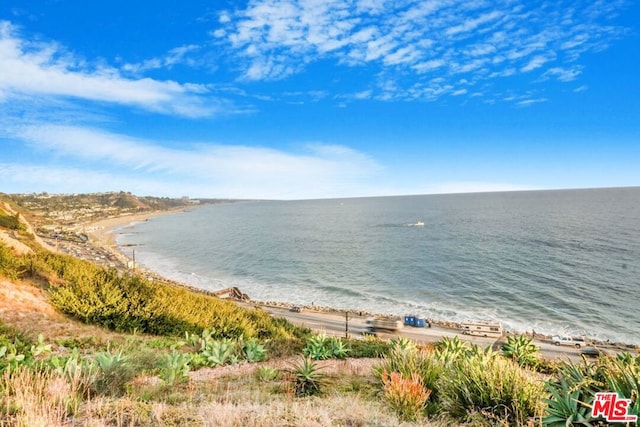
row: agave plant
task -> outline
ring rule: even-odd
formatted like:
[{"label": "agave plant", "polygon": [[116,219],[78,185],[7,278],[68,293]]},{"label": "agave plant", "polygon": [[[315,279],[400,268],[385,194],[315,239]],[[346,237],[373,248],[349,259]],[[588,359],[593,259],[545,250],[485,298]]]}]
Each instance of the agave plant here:
[{"label": "agave plant", "polygon": [[467,343],[462,341],[456,335],[453,339],[445,337],[436,344],[436,355],[438,359],[445,363],[453,362],[461,359],[469,353],[470,349]]},{"label": "agave plant", "polygon": [[586,362],[582,364],[565,363],[560,369],[557,379],[552,379],[545,384],[546,390],[551,396],[543,401],[547,404],[546,414],[542,421],[545,426],[557,427],[561,426],[579,424],[590,426],[592,421],[591,416],[591,407],[596,392],[603,390],[604,385],[598,367]]},{"label": "agave plant", "polygon": [[316,395],[320,393],[326,381],[326,377],[320,370],[314,361],[308,358],[303,358],[300,364],[294,367],[295,368],[291,371],[295,395],[299,397]]},{"label": "agave plant", "polygon": [[264,360],[266,357],[266,352],[264,346],[260,344],[255,340],[250,340],[243,343],[243,350],[244,356],[248,362],[258,362]]},{"label": "agave plant", "polygon": [[127,362],[127,358],[125,354],[120,350],[114,353],[107,351],[100,352],[95,354],[94,360],[103,373],[109,372],[116,368],[117,366],[125,364]]},{"label": "agave plant", "polygon": [[414,342],[409,339],[405,337],[394,337],[390,342],[390,347],[392,351],[411,352],[416,350],[416,346]]},{"label": "agave plant", "polygon": [[186,381],[188,378],[188,374],[190,370],[191,355],[187,353],[181,353],[174,349],[173,349],[172,353],[166,354],[163,359],[159,377],[168,385],[173,385],[177,383]]},{"label": "agave plant", "polygon": [[200,353],[204,358],[208,366],[213,367],[224,365],[228,363],[237,362],[237,357],[233,359],[236,343],[230,339],[214,340],[207,343],[206,347],[203,348]]},{"label": "agave plant", "polygon": [[572,387],[565,378],[563,378],[553,383],[547,383],[546,389],[550,394],[550,398],[544,400],[547,405],[546,414],[542,421],[544,426],[553,427],[558,427],[571,426],[575,424],[580,424],[586,426],[592,426],[590,414],[591,414],[590,408],[583,402],[581,402],[581,389],[578,387]]},{"label": "agave plant", "polygon": [[261,366],[257,369],[256,374],[257,379],[262,382],[267,382],[275,380],[279,376],[279,371],[274,367],[264,365],[266,366]]},{"label": "agave plant", "polygon": [[350,351],[347,345],[340,339],[334,338],[330,339],[330,343],[331,357],[341,359],[346,358]]},{"label": "agave plant", "polygon": [[305,347],[303,350],[303,354],[308,357],[315,360],[323,360],[328,359],[332,357],[332,350],[330,347],[330,341],[328,337],[324,334],[316,334],[309,338]]},{"label": "agave plant", "polygon": [[534,344],[532,338],[521,335],[516,337],[510,336],[507,337],[507,342],[502,344],[502,354],[506,357],[515,361],[519,365],[523,367],[531,367],[536,365],[538,358],[539,348]]}]

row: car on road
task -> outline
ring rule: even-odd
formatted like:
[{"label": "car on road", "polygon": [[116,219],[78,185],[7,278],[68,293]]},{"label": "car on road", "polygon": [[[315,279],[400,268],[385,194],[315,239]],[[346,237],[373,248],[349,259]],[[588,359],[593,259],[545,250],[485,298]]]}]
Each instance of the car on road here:
[{"label": "car on road", "polygon": [[589,347],[585,347],[581,350],[580,354],[585,356],[588,357],[598,357],[603,356],[608,354],[605,351],[593,346],[587,346]]},{"label": "car on road", "polygon": [[303,310],[303,308],[299,306],[292,306],[290,309],[291,312],[301,313]]},{"label": "car on road", "polygon": [[576,348],[580,348],[586,345],[586,344],[583,338],[578,338],[566,336],[552,336],[552,343],[557,346],[563,345],[566,346],[572,346]]}]

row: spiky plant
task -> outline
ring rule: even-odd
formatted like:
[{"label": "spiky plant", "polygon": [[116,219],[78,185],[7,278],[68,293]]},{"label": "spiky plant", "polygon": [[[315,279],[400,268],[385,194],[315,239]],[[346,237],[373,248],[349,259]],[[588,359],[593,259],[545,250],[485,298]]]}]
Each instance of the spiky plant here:
[{"label": "spiky plant", "polygon": [[425,388],[420,377],[417,373],[413,373],[410,378],[404,378],[400,373],[394,372],[389,374],[385,371],[382,375],[383,392],[385,400],[402,421],[414,421],[422,417],[425,411],[425,406],[432,390]]},{"label": "spiky plant", "polygon": [[518,337],[510,336],[507,337],[507,342],[502,344],[502,354],[506,357],[515,361],[519,365],[523,367],[532,367],[537,365],[539,349],[533,342],[532,338],[527,337],[523,335],[516,336]]},{"label": "spiky plant", "polygon": [[557,377],[545,382],[545,388],[549,395],[544,401],[547,406],[543,420],[545,426],[557,427],[567,425],[591,425],[591,406],[596,392],[602,391],[604,385],[599,370],[596,365],[585,362],[581,364],[566,363],[561,366]]},{"label": "spiky plant", "polygon": [[416,346],[414,342],[409,339],[405,337],[394,337],[390,342],[390,347],[392,351],[409,352],[416,350]]},{"label": "spiky plant", "polygon": [[320,393],[326,381],[326,376],[321,371],[315,362],[310,359],[305,357],[301,362],[292,369],[291,373],[294,392],[296,396],[300,397],[316,395]]},{"label": "spiky plant", "polygon": [[243,347],[242,351],[244,356],[248,362],[258,362],[264,360],[266,357],[266,352],[264,346],[256,341],[252,339],[247,341],[243,343]]},{"label": "spiky plant", "polygon": [[328,337],[324,334],[317,334],[312,336],[307,340],[307,344],[303,350],[303,354],[308,357],[315,360],[323,360],[331,358],[332,352],[330,346],[330,341]]},{"label": "spiky plant", "polygon": [[436,355],[443,363],[450,363],[460,359],[468,355],[470,349],[467,343],[462,341],[456,336],[452,339],[446,336],[436,343]]},{"label": "spiky plant", "polygon": [[467,355],[449,363],[439,382],[440,399],[443,409],[451,415],[463,421],[468,421],[473,414],[482,414],[495,422],[516,426],[525,425],[534,417],[540,417],[542,413],[541,399],[543,395],[543,383],[530,372],[488,350],[481,350]]},{"label": "spiky plant", "polygon": [[164,355],[159,377],[168,385],[172,385],[186,381],[188,378],[188,374],[190,371],[190,365],[192,357],[189,353],[181,353],[174,349],[173,348],[172,352]]}]

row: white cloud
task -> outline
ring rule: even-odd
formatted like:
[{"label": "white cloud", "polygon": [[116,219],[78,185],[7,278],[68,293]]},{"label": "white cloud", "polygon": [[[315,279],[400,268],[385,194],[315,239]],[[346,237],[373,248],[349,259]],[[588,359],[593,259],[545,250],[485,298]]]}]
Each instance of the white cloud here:
[{"label": "white cloud", "polygon": [[547,70],[541,77],[544,78],[554,77],[561,81],[565,82],[569,82],[575,80],[582,72],[579,67],[575,67],[568,69],[560,67],[554,67]]},{"label": "white cloud", "polygon": [[[167,114],[175,114],[188,117],[200,117],[215,114],[219,109],[217,101],[206,102],[204,96],[209,92],[207,87],[194,84],[183,84],[173,81],[160,81],[148,78],[130,79],[123,77],[118,70],[111,68],[89,67],[81,61],[69,54],[61,47],[54,43],[37,43],[22,39],[18,36],[15,28],[7,21],[0,21],[0,101],[11,96],[47,96],[79,99],[133,106],[147,110]],[[186,46],[173,52],[173,59],[167,58],[163,59],[165,65],[175,61],[192,47]],[[146,67],[160,66],[160,60],[152,60]]]},{"label": "white cloud", "polygon": [[[404,2],[358,0],[250,0],[245,8],[227,12],[229,20],[222,25],[234,65],[242,70],[242,78],[252,80],[278,80],[303,71],[313,62],[328,60],[345,67],[372,67],[374,78],[367,89],[376,90],[373,99],[415,99],[417,86],[431,86],[431,90],[424,92],[428,99],[436,99],[430,80],[434,77],[444,78],[454,91],[464,89],[455,83],[462,74],[473,85],[483,85],[485,94],[493,79],[504,79],[517,74],[528,74],[533,82],[549,71],[560,81],[569,81],[578,77],[579,73],[560,73],[552,70],[580,70],[580,55],[606,48],[609,42],[622,34],[622,29],[610,24],[609,19],[622,3],[601,5],[595,0],[587,1],[585,7],[576,8],[570,0],[560,0],[542,5],[521,0],[474,1],[462,0],[423,0]],[[397,82],[394,92],[382,88],[378,81],[388,80],[399,74],[406,74],[405,83]]]},{"label": "white cloud", "polygon": [[[198,62],[192,58],[188,58],[188,54],[198,51],[201,47],[191,44],[193,45],[186,45],[171,49],[167,54],[162,57],[148,59],[140,63],[127,63],[122,66],[122,70],[125,71],[137,74],[150,70],[164,68],[171,68],[178,64],[185,64],[191,66],[193,66]],[[218,30],[221,31],[224,33],[224,30]]]},{"label": "white cloud", "polygon": [[[98,182],[102,178],[111,174],[119,177],[120,188],[138,188],[134,178],[142,175],[147,187],[166,185],[170,188],[180,188],[177,194],[167,189],[153,193],[179,195],[190,189],[190,195],[202,190],[198,195],[243,198],[306,198],[364,194],[372,189],[364,183],[381,172],[382,167],[367,155],[343,146],[320,144],[305,144],[294,152],[256,147],[207,144],[191,144],[182,148],[169,148],[152,142],[89,128],[53,125],[28,125],[13,129],[13,137],[29,144],[34,151],[48,156],[52,159],[63,159],[76,165],[82,164],[84,171],[75,166],[70,172],[70,180],[79,183],[78,177],[87,174],[87,182]],[[65,167],[52,165],[58,176],[64,176]],[[102,185],[114,185],[112,180],[103,180]],[[55,180],[50,182],[53,189],[60,183]]]},{"label": "white cloud", "polygon": [[535,57],[531,58],[531,60],[524,66],[521,69],[522,72],[529,72],[539,68],[543,66],[543,65],[551,60],[552,59],[548,57],[543,55],[536,55]]},{"label": "white cloud", "polygon": [[516,102],[516,105],[523,107],[532,105],[534,104],[547,102],[549,100],[546,98],[535,98],[533,99],[526,99],[520,100]]}]

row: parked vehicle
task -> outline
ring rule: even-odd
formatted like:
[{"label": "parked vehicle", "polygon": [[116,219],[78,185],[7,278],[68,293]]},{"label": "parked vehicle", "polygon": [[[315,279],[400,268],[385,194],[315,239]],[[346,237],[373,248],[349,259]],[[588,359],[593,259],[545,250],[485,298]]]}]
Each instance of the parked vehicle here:
[{"label": "parked vehicle", "polygon": [[557,346],[563,345],[566,346],[573,346],[576,348],[580,348],[586,345],[586,344],[583,338],[579,338],[566,336],[552,336],[552,343]]},{"label": "parked vehicle", "polygon": [[580,354],[581,354],[588,357],[597,357],[607,355],[605,351],[598,348],[597,347],[589,346],[590,347],[585,347],[581,350]]},{"label": "parked vehicle", "polygon": [[487,321],[483,322],[466,322],[461,325],[461,330],[462,334],[466,335],[470,335],[488,337],[498,337],[502,336],[503,332],[503,328],[499,322],[492,322]]}]

